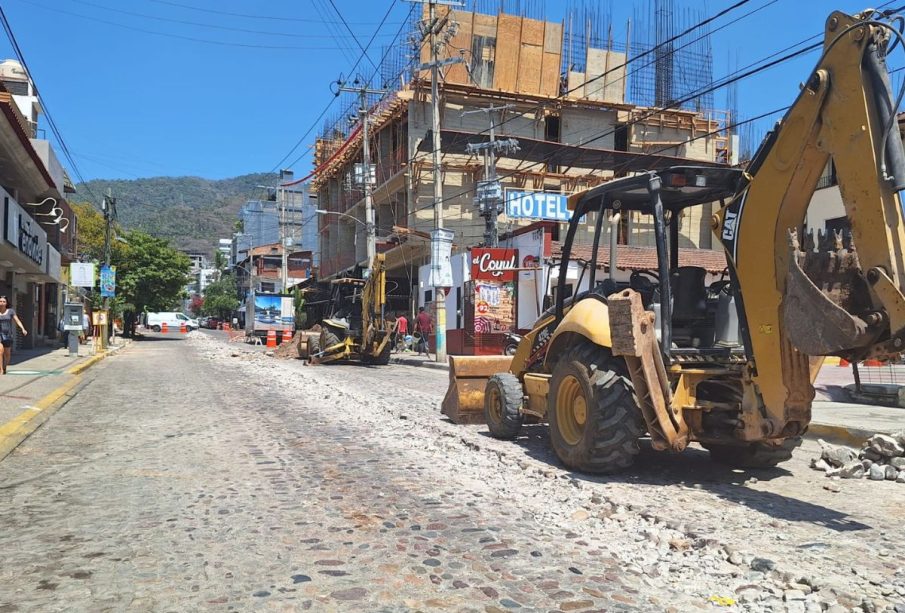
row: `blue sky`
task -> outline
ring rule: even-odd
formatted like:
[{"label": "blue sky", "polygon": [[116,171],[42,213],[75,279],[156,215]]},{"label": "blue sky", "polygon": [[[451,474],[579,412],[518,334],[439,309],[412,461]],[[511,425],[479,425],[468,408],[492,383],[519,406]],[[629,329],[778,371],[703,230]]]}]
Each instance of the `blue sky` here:
[{"label": "blue sky", "polygon": [[[329,85],[342,73],[348,74],[360,52],[328,0],[93,0],[5,0],[2,4],[47,104],[85,179],[185,175],[220,178],[273,169],[312,124],[332,96]],[[864,8],[864,1],[752,0],[711,24],[713,29],[755,11],[711,35],[715,79],[820,32],[831,9],[855,12]],[[814,53],[780,65],[738,84],[738,105],[742,117],[751,117],[791,103],[818,56]],[[389,8],[389,16],[368,54],[377,62],[412,6],[400,0],[332,0],[364,46]],[[647,6],[647,1],[610,3],[616,36],[624,36],[625,23],[635,8]],[[547,19],[560,20],[567,2],[549,0],[546,5]],[[703,9],[708,16],[736,3],[710,0]],[[293,166],[298,176],[310,170],[310,156],[305,155]],[[313,140],[313,133],[287,161],[294,161]],[[715,93],[715,107],[725,107],[725,91]],[[675,0],[679,6],[702,6],[690,0]],[[905,65],[902,57],[892,57],[892,67]],[[358,71],[368,74],[371,65],[363,61]],[[3,38],[4,57],[14,56]],[[768,127],[776,117],[759,122]]]}]

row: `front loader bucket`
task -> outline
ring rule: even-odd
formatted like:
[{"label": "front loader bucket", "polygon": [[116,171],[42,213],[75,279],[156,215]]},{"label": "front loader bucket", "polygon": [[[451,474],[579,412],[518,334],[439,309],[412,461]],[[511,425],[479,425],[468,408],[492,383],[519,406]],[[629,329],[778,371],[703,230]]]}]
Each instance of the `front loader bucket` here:
[{"label": "front loader bucket", "polygon": [[448,416],[453,423],[460,424],[484,423],[484,393],[487,382],[492,375],[502,372],[508,372],[512,360],[511,356],[449,356],[449,387],[442,404],[442,413]]}]

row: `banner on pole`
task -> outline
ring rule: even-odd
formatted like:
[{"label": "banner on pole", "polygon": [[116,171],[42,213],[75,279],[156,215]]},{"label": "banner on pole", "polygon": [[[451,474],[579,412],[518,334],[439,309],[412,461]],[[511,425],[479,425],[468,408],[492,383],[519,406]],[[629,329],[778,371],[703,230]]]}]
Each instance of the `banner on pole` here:
[{"label": "banner on pole", "polygon": [[116,283],[116,268],[104,265],[100,268],[100,292],[102,297],[115,297]]}]

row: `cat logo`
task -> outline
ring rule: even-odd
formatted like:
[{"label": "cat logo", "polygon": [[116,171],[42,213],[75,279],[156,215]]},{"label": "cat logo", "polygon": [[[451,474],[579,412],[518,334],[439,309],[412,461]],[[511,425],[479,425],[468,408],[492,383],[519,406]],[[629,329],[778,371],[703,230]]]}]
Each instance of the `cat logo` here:
[{"label": "cat logo", "polygon": [[738,213],[727,210],[723,224],[722,239],[726,241],[734,241],[735,236]]}]

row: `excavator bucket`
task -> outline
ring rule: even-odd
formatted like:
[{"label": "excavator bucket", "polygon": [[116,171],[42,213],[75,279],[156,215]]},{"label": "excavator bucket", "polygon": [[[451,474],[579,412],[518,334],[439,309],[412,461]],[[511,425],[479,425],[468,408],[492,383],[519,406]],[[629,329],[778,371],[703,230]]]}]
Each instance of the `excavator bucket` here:
[{"label": "excavator bucket", "polygon": [[449,387],[442,404],[442,413],[448,416],[453,423],[462,424],[484,423],[484,396],[486,384],[492,375],[502,372],[508,372],[513,358],[507,356],[449,356]]}]

